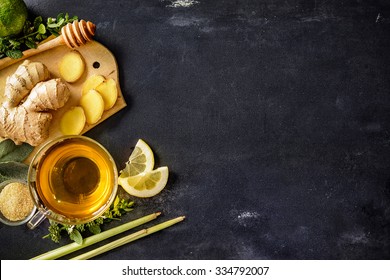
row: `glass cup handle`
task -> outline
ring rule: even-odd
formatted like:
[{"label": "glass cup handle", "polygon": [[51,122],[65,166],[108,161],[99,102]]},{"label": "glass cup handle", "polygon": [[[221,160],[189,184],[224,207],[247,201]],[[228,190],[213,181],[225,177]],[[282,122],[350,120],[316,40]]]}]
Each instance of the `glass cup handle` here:
[{"label": "glass cup handle", "polygon": [[37,211],[33,217],[28,221],[27,225],[29,229],[35,229],[40,223],[46,219],[46,216],[41,211]]}]

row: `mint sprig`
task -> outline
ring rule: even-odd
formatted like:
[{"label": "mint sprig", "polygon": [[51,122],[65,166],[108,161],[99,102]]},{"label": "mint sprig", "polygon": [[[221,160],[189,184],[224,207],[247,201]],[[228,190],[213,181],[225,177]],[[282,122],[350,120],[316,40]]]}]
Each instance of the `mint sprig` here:
[{"label": "mint sprig", "polygon": [[59,36],[61,32],[62,27],[78,19],[77,16],[70,17],[68,13],[59,13],[56,18],[48,17],[45,23],[42,16],[37,16],[32,22],[27,20],[21,33],[15,36],[0,37],[0,58],[6,57],[10,57],[14,59],[18,59],[23,57],[23,51],[27,49],[33,49],[37,48],[38,44],[52,35]]},{"label": "mint sprig", "polygon": [[58,223],[50,219],[50,224],[48,229],[49,233],[42,238],[50,238],[53,242],[57,243],[61,240],[63,232],[67,234],[70,240],[74,241],[80,245],[83,241],[83,234],[88,230],[91,235],[99,234],[101,231],[101,225],[102,225],[113,220],[119,220],[122,215],[133,210],[133,206],[134,202],[123,199],[119,199],[118,195],[108,210],[100,217],[90,222],[84,224],[74,225],[67,225]]}]

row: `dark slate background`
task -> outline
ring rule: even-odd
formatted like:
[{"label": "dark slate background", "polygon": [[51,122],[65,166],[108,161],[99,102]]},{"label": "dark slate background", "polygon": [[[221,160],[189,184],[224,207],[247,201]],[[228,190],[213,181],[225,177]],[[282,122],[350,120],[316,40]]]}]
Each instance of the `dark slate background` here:
[{"label": "dark slate background", "polygon": [[[129,106],[86,134],[102,143],[112,154],[121,170],[139,137],[149,143],[155,152],[157,166],[168,165],[171,171],[168,187],[156,197],[144,200],[135,199],[137,207],[120,222],[112,223],[105,228],[157,211],[163,211],[160,221],[185,214],[188,219],[174,227],[102,255],[97,259],[390,259],[390,5],[388,1],[258,0],[199,0],[189,7],[175,7],[176,1],[161,0],[117,1],[75,1],[25,0],[31,13],[49,17],[64,11],[97,24],[96,39],[112,51],[118,61],[121,89]],[[0,225],[0,259],[26,259],[59,246],[41,238],[48,231],[45,223],[37,230]]]}]

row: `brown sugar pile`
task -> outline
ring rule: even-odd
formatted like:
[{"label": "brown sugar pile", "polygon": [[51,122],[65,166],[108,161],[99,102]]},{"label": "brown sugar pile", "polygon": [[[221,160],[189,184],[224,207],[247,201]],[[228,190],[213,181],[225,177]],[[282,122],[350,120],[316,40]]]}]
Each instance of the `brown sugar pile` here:
[{"label": "brown sugar pile", "polygon": [[31,212],[34,206],[28,188],[22,183],[15,182],[11,183],[4,187],[0,194],[0,211],[5,217],[11,221],[16,221],[21,220],[28,216]]}]

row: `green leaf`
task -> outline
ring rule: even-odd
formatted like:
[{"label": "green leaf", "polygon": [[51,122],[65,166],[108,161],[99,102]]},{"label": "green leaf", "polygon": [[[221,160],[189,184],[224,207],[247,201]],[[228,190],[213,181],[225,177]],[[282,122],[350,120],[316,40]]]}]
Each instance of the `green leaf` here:
[{"label": "green leaf", "polygon": [[93,224],[88,227],[89,231],[93,234],[97,234],[101,232],[101,230],[100,226],[96,224]]},{"label": "green leaf", "polygon": [[20,162],[24,161],[30,154],[33,150],[35,148],[26,143],[24,143],[20,145],[16,145],[12,140],[8,139],[5,140],[1,142],[0,143],[0,162],[7,162],[11,161]]},{"label": "green leaf", "polygon": [[83,238],[81,234],[77,229],[73,229],[71,233],[69,234],[69,238],[74,241],[78,244],[82,244],[83,240]]},{"label": "green leaf", "polygon": [[21,43],[15,40],[10,39],[9,42],[10,46],[12,49],[16,49],[16,48],[20,47]]},{"label": "green leaf", "polygon": [[18,50],[7,50],[6,52],[6,56],[7,56],[13,59],[18,59],[22,57],[23,57],[23,55],[22,51]]},{"label": "green leaf", "polygon": [[28,34],[31,28],[31,22],[28,20],[26,20],[24,25],[22,33],[25,35]]},{"label": "green leaf", "polygon": [[60,26],[56,23],[48,23],[47,26],[49,28],[57,28]]},{"label": "green leaf", "polygon": [[33,22],[34,29],[39,29],[39,27],[43,22],[43,18],[40,16],[36,17],[34,20],[34,24]]},{"label": "green leaf", "polygon": [[65,16],[64,13],[59,13],[57,16],[56,20],[57,20],[58,23],[60,20],[65,20]]},{"label": "green leaf", "polygon": [[41,34],[45,34],[46,32],[46,28],[44,24],[40,24],[38,28],[38,33]]},{"label": "green leaf", "polygon": [[62,26],[62,25],[65,21],[64,17],[63,19],[62,17],[59,21],[58,19],[57,25],[58,27]]},{"label": "green leaf", "polygon": [[16,148],[16,146],[12,140],[8,139],[5,140],[1,142],[0,143],[0,159],[8,154],[13,152]]},{"label": "green leaf", "polygon": [[37,44],[35,43],[33,39],[29,38],[27,38],[29,39],[25,41],[25,45],[29,48],[31,49],[35,49],[37,48]]},{"label": "green leaf", "polygon": [[0,162],[0,183],[11,179],[17,179],[25,181],[27,180],[27,177],[29,166],[26,164],[18,162],[14,162],[10,161],[12,162]]}]

